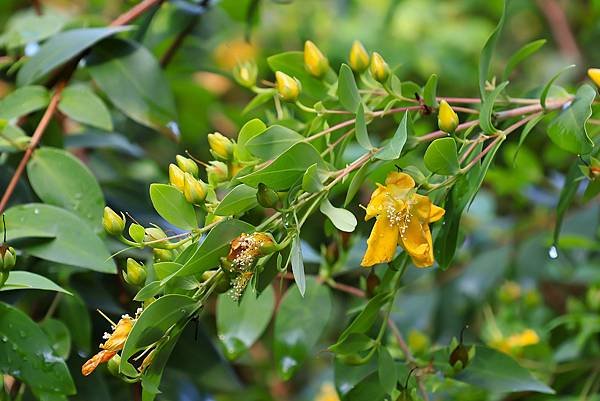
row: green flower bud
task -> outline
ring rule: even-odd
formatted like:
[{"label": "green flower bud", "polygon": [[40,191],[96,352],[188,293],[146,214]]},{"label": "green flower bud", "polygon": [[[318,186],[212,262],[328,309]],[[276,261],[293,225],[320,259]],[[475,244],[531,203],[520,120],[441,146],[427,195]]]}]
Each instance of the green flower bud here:
[{"label": "green flower bud", "polygon": [[171,163],[169,166],[169,180],[170,184],[179,190],[183,192],[184,182],[184,172],[176,165]]},{"label": "green flower bud", "polygon": [[228,177],[228,168],[226,164],[222,162],[218,161],[211,161],[206,169],[207,174],[209,183],[214,186],[219,183],[227,181]]},{"label": "green flower bud", "polygon": [[233,70],[233,76],[237,83],[244,87],[248,88],[252,88],[256,83],[258,72],[257,64],[253,61],[244,61],[238,63]]},{"label": "green flower bud", "polygon": [[215,158],[223,160],[230,160],[233,154],[233,142],[228,138],[218,132],[208,135],[208,141],[210,148],[211,153]]},{"label": "green flower bud", "polygon": [[300,94],[301,90],[301,85],[299,81],[280,71],[275,72],[276,80],[276,87],[279,95],[282,100],[290,102],[295,102],[298,98]]},{"label": "green flower bud", "polygon": [[258,203],[262,206],[266,208],[276,208],[279,202],[279,197],[277,193],[273,190],[269,188],[263,183],[258,183],[257,199]]},{"label": "green flower bud", "polygon": [[206,199],[207,193],[208,185],[201,180],[195,178],[190,174],[186,172],[184,178],[184,195],[188,203],[199,205]]},{"label": "green flower bud", "polygon": [[370,65],[370,71],[373,78],[380,83],[385,83],[390,75],[390,70],[388,65],[380,54],[375,51],[372,55]]},{"label": "green flower bud", "polygon": [[312,41],[306,41],[304,48],[304,61],[306,70],[312,75],[318,78],[322,78],[329,70],[329,64],[328,60],[319,49]]},{"label": "green flower bud", "polygon": [[116,377],[120,377],[120,373],[119,368],[120,366],[121,358],[119,354],[115,354],[108,362],[107,364],[107,368],[110,374]]},{"label": "green flower bud", "polygon": [[153,248],[161,248],[165,246],[168,242],[166,233],[158,227],[149,227],[145,229],[145,233],[144,242],[153,242],[147,245]]},{"label": "green flower bud", "polygon": [[125,218],[123,214],[120,216],[109,207],[108,206],[104,208],[103,218],[102,222],[104,230],[108,233],[116,236],[121,235],[125,227]]},{"label": "green flower bud", "polygon": [[160,262],[166,262],[174,260],[175,256],[171,250],[166,249],[155,248],[153,251],[155,261]]},{"label": "green flower bud", "polygon": [[[225,276],[227,275],[222,275],[218,280],[216,284],[215,290],[219,293],[224,293],[228,291],[231,287],[230,280]],[[215,270],[210,270],[204,272],[201,277],[201,282],[205,282],[211,279],[218,272]]]},{"label": "green flower bud", "polygon": [[128,257],[126,264],[126,271],[122,272],[124,280],[129,284],[135,286],[141,286],[145,284],[147,274],[144,266],[133,259]]},{"label": "green flower bud", "polygon": [[458,116],[451,107],[445,100],[441,100],[438,112],[438,125],[439,129],[445,132],[450,133],[454,132],[459,123],[459,120]]},{"label": "green flower bud", "polygon": [[368,53],[364,47],[361,42],[356,40],[352,45],[349,56],[349,64],[352,69],[356,72],[361,73],[365,71],[369,66],[370,58]]},{"label": "green flower bud", "polygon": [[186,173],[190,173],[192,176],[197,177],[199,172],[198,166],[195,161],[189,158],[185,157],[181,155],[177,155],[176,157],[176,161],[178,166],[182,171]]},{"label": "green flower bud", "polygon": [[144,227],[138,224],[134,223],[132,223],[129,227],[129,235],[134,242],[141,243],[144,241],[145,234],[145,230]]},{"label": "green flower bud", "polygon": [[0,272],[8,272],[15,266],[16,262],[16,252],[13,247],[9,246],[9,245],[5,243],[0,246]]}]

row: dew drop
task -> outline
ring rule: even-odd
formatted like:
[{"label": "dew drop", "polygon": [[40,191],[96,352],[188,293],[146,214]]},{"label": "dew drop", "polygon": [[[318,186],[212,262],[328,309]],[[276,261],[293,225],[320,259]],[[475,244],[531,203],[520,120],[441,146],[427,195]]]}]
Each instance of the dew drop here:
[{"label": "dew drop", "polygon": [[549,250],[548,252],[548,256],[552,259],[557,259],[559,255],[558,256],[558,251],[555,245],[552,245]]},{"label": "dew drop", "polygon": [[38,208],[35,208],[33,212],[34,212],[35,215],[39,214],[40,212]]}]

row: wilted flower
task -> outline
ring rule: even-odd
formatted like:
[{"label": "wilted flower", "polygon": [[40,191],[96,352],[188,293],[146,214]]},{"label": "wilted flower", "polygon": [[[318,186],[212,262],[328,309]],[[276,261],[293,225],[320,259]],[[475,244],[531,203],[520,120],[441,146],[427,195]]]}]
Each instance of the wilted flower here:
[{"label": "wilted flower", "polygon": [[352,45],[349,56],[349,64],[352,69],[357,72],[360,73],[364,72],[369,66],[370,58],[368,53],[360,41],[355,40]]},{"label": "wilted flower", "polygon": [[329,69],[329,64],[328,60],[319,49],[312,41],[306,41],[304,48],[304,60],[305,66],[308,72],[312,75],[318,78],[322,77],[326,74]]},{"label": "wilted flower", "polygon": [[386,82],[390,74],[390,70],[388,65],[380,54],[375,51],[372,55],[370,65],[370,70],[371,74],[375,80],[381,83]]},{"label": "wilted flower", "polygon": [[103,218],[102,222],[104,230],[108,233],[112,235],[121,235],[125,227],[125,217],[122,215],[120,216],[109,207],[108,206],[104,208]]},{"label": "wilted flower", "polygon": [[290,102],[295,102],[298,98],[301,90],[301,86],[299,81],[280,71],[275,72],[276,80],[276,87],[279,95],[282,100]]},{"label": "wilted flower", "polygon": [[445,132],[450,133],[454,132],[459,123],[459,119],[457,114],[445,100],[441,100],[438,112],[438,125],[439,129]]},{"label": "wilted flower", "polygon": [[102,363],[108,362],[118,351],[122,350],[126,340],[133,327],[135,320],[124,314],[117,324],[113,328],[112,334],[104,333],[107,341],[99,346],[102,350],[87,361],[85,363],[82,367],[82,373],[85,377],[90,374]]},{"label": "wilted flower", "polygon": [[434,263],[432,239],[429,224],[442,218],[445,210],[433,204],[427,196],[416,193],[414,180],[409,175],[399,172],[393,172],[387,175],[385,185],[379,185],[372,195],[366,210],[365,221],[376,216],[376,221],[367,243],[367,250],[360,265],[367,267],[380,263],[390,262],[394,256],[398,244],[410,255],[416,267],[428,267]]}]

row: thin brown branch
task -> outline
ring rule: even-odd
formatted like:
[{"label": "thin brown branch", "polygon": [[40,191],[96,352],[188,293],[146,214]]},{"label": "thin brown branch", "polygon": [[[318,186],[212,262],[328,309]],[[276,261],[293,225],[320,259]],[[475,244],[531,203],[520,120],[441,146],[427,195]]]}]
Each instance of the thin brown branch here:
[{"label": "thin brown branch", "polygon": [[160,64],[163,69],[169,64],[183,43],[186,37],[191,33],[192,33],[200,18],[194,17],[182,31],[181,30],[169,47],[162,56],[160,60]]},{"label": "thin brown branch", "polygon": [[40,16],[42,15],[42,11],[41,0],[32,0],[32,5],[36,14],[36,15]]},{"label": "thin brown branch", "polygon": [[571,59],[577,60],[581,60],[581,54],[565,13],[560,4],[555,0],[536,0],[537,6],[544,15],[548,23],[549,27],[562,55]]},{"label": "thin brown branch", "polygon": [[144,0],[126,12],[122,14],[113,20],[108,26],[120,26],[128,24],[141,15],[157,4],[161,4],[164,0]]}]

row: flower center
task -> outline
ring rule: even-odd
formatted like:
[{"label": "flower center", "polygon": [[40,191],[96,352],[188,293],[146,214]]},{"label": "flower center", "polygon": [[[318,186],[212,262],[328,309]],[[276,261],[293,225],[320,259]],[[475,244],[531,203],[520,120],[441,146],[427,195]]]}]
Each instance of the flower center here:
[{"label": "flower center", "polygon": [[405,239],[405,234],[411,219],[411,207],[414,203],[414,202],[411,196],[407,196],[403,199],[399,199],[392,196],[389,196],[388,202],[386,202],[385,213],[390,225],[398,228],[402,238]]}]

